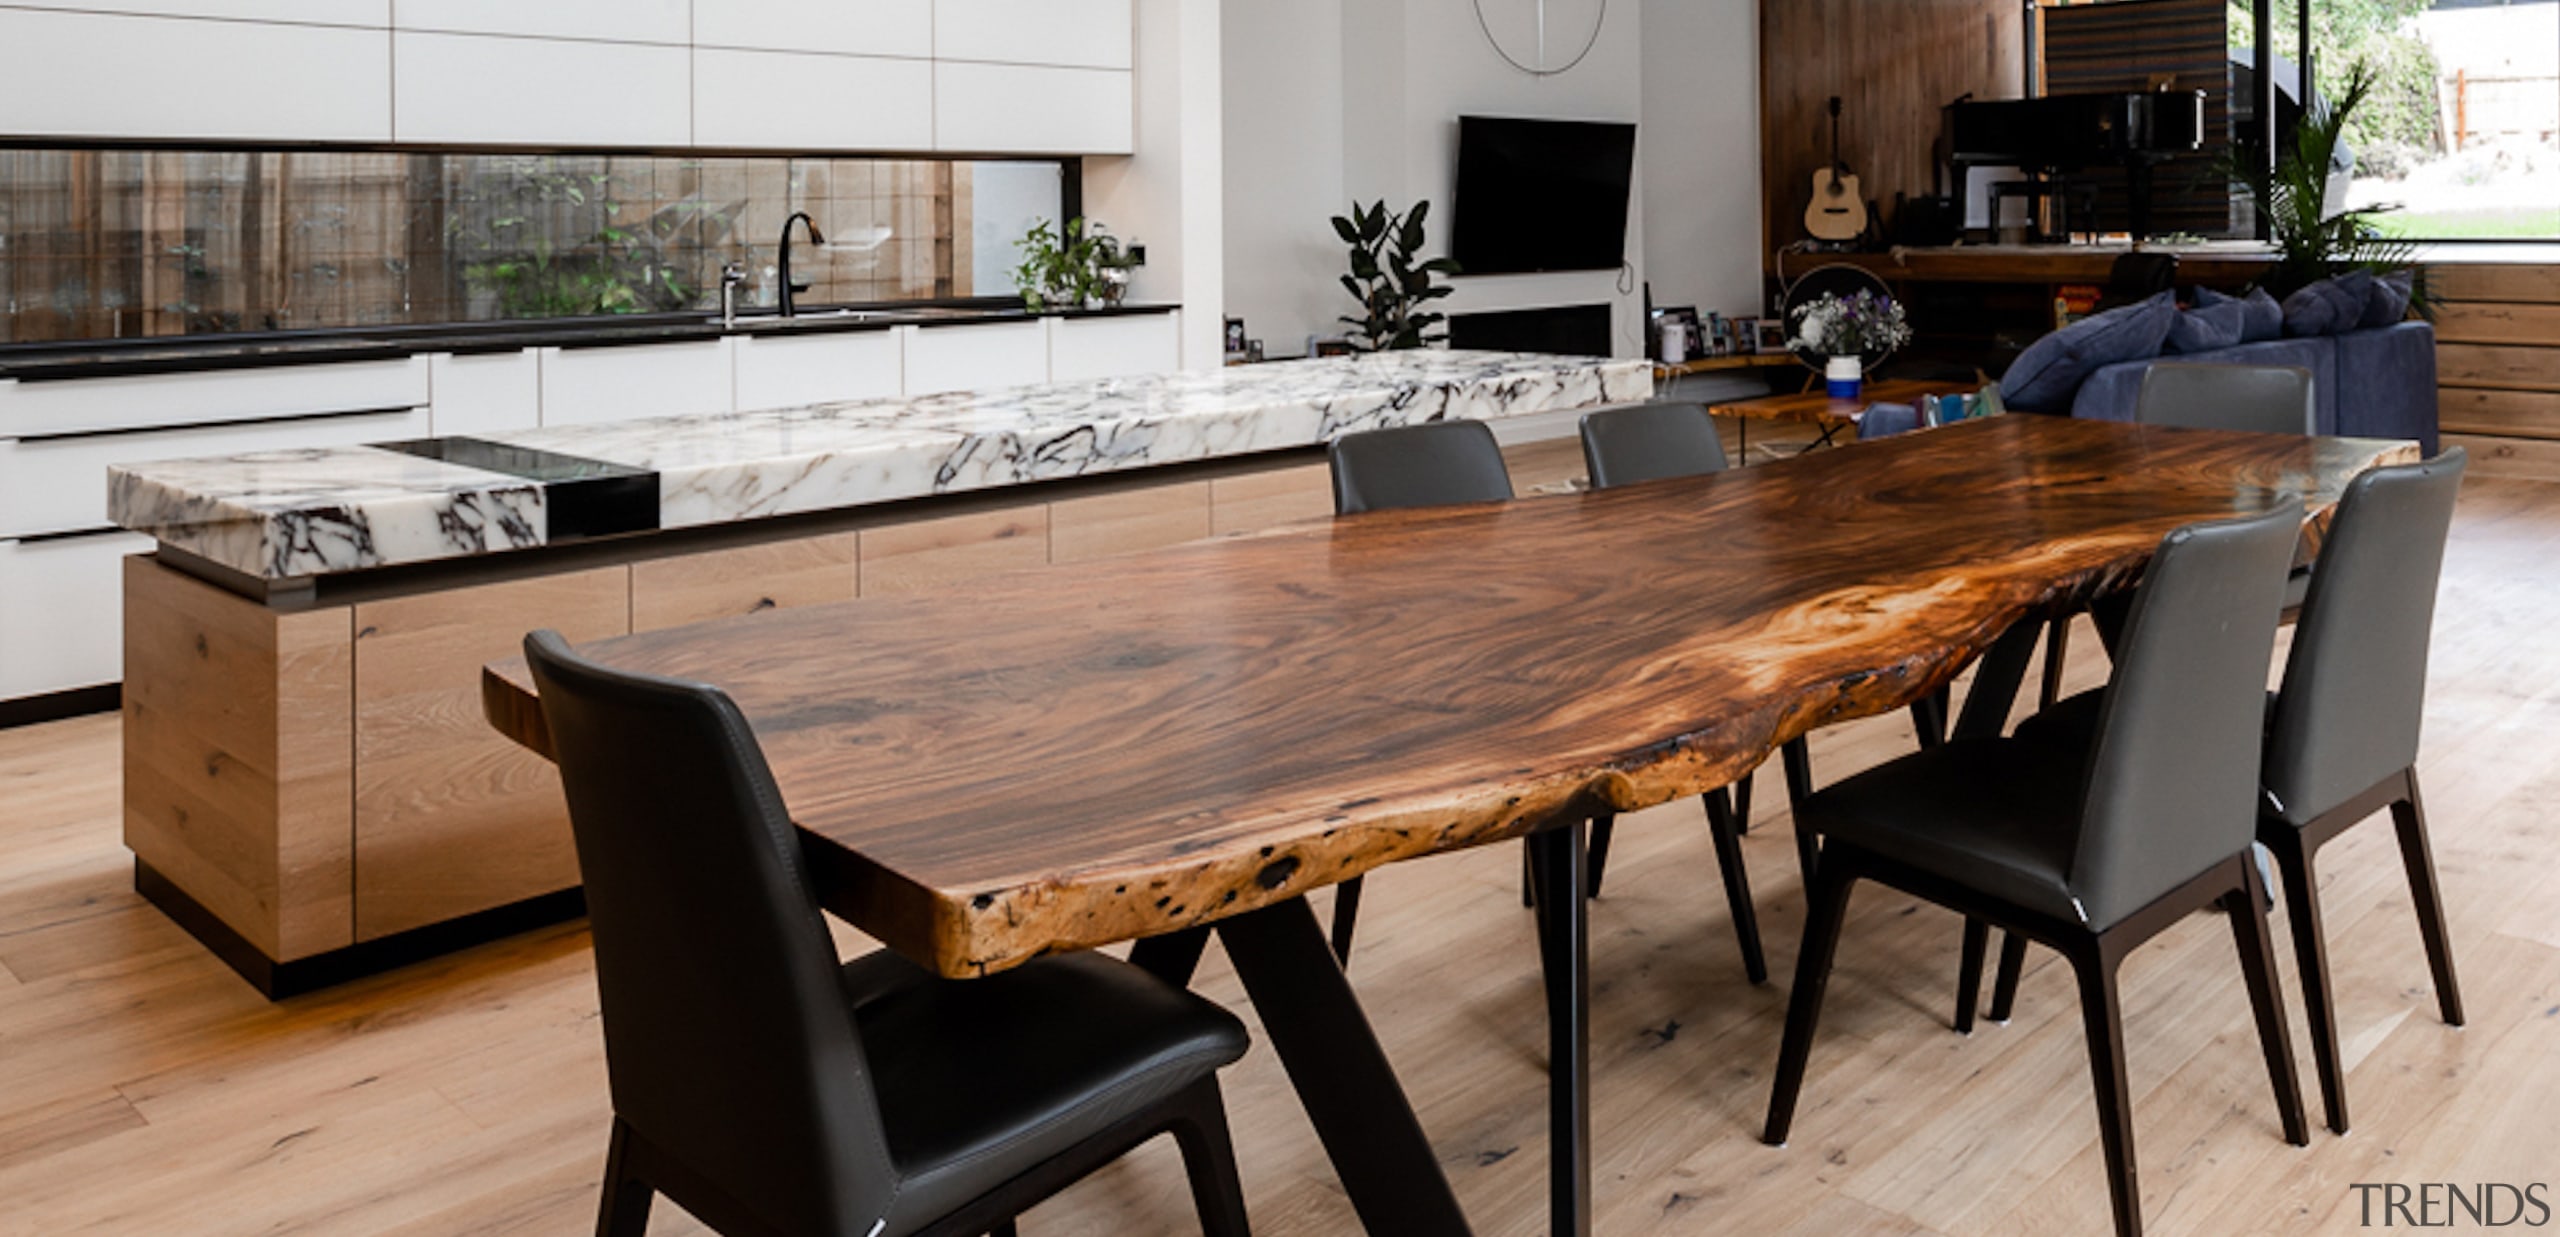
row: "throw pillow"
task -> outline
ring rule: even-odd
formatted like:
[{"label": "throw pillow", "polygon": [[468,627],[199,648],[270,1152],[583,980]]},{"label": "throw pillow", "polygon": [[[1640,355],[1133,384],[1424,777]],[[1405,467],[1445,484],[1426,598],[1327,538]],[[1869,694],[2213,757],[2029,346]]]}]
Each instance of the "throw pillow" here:
[{"label": "throw pillow", "polygon": [[2199,290],[2195,307],[2179,312],[2174,318],[2163,349],[2168,354],[2191,354],[2215,351],[2236,346],[2243,342],[2247,313],[2246,302],[2208,290]]},{"label": "throw pillow", "polygon": [[2414,274],[2408,270],[2401,270],[2375,277],[2364,313],[2358,323],[2358,329],[2381,329],[2397,324],[2406,318],[2414,287]]},{"label": "throw pillow", "polygon": [[2269,341],[2279,339],[2284,335],[2285,321],[2283,308],[2272,295],[2262,288],[2252,288],[2248,296],[2241,302],[2244,308],[2244,322],[2241,342],[2245,344]]},{"label": "throw pillow", "polygon": [[2369,272],[2353,271],[2339,276],[2314,282],[2297,291],[2283,302],[2285,333],[2290,336],[2305,337],[2341,334],[2356,329],[2367,312],[2373,278]]},{"label": "throw pillow", "polygon": [[2092,372],[2109,365],[2158,357],[2178,312],[2173,292],[2164,291],[2146,300],[2095,315],[2043,337],[2024,351],[2005,373],[2001,385],[2007,404],[2022,410],[2065,412],[2078,388]]}]

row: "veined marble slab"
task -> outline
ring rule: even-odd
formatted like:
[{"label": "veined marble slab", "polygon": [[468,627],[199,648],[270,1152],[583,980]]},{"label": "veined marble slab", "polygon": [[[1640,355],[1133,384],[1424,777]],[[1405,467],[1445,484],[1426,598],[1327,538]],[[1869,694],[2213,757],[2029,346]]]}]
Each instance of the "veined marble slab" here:
[{"label": "veined marble slab", "polygon": [[[779,411],[650,419],[487,435],[493,441],[658,472],[661,528],[694,527],[1316,445],[1348,432],[1444,419],[1493,419],[1641,401],[1653,393],[1647,361],[1428,350],[1061,384],[827,404]],[[111,514],[118,524],[255,577],[287,578],[458,557],[545,544],[541,484],[366,447],[128,466],[111,470]]]}]

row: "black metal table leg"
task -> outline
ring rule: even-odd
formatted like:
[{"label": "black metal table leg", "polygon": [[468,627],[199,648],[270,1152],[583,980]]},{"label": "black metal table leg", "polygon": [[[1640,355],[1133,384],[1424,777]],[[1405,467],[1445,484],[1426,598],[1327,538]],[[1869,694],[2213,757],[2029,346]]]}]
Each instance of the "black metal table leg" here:
[{"label": "black metal table leg", "polygon": [[1184,929],[1158,936],[1140,939],[1133,945],[1129,961],[1166,982],[1179,987],[1189,987],[1206,947],[1210,929],[1204,926]]},{"label": "black metal table leg", "polygon": [[1952,734],[1959,739],[1997,737],[2004,733],[2024,678],[2027,665],[2043,633],[2046,621],[2040,616],[2031,616],[2015,623],[1995,641],[1977,662],[1974,678]]},{"label": "black metal table leg", "polygon": [[[1468,1226],[1426,1137],[1310,907],[1300,898],[1219,921],[1217,929],[1236,971],[1367,1232],[1376,1237],[1468,1234]],[[1548,899],[1573,910],[1557,912],[1581,920],[1581,898]],[[1580,848],[1575,846],[1577,880]]]},{"label": "black metal table leg", "polygon": [[[1542,896],[1538,923],[1548,1009],[1550,1052],[1551,1233],[1556,1237],[1587,1237],[1591,1230],[1588,912],[1584,898]],[[1535,834],[1528,840],[1542,891],[1582,889],[1587,879],[1587,854],[1581,822]]]}]

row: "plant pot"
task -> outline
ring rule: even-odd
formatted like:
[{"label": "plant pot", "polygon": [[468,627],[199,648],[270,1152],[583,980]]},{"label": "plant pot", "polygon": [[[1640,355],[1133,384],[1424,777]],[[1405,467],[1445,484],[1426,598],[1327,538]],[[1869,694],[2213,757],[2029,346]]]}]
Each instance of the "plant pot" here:
[{"label": "plant pot", "polygon": [[1832,356],[1828,361],[1825,372],[1827,395],[1833,400],[1855,400],[1861,397],[1863,389],[1863,359],[1858,355]]}]

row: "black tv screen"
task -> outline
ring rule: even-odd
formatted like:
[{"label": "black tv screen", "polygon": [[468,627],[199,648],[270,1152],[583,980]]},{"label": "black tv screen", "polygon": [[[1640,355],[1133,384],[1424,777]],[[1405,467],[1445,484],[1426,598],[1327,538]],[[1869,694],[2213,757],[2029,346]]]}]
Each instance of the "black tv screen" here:
[{"label": "black tv screen", "polygon": [[1636,128],[1633,124],[1461,117],[1451,256],[1467,275],[1609,269],[1623,265]]}]

